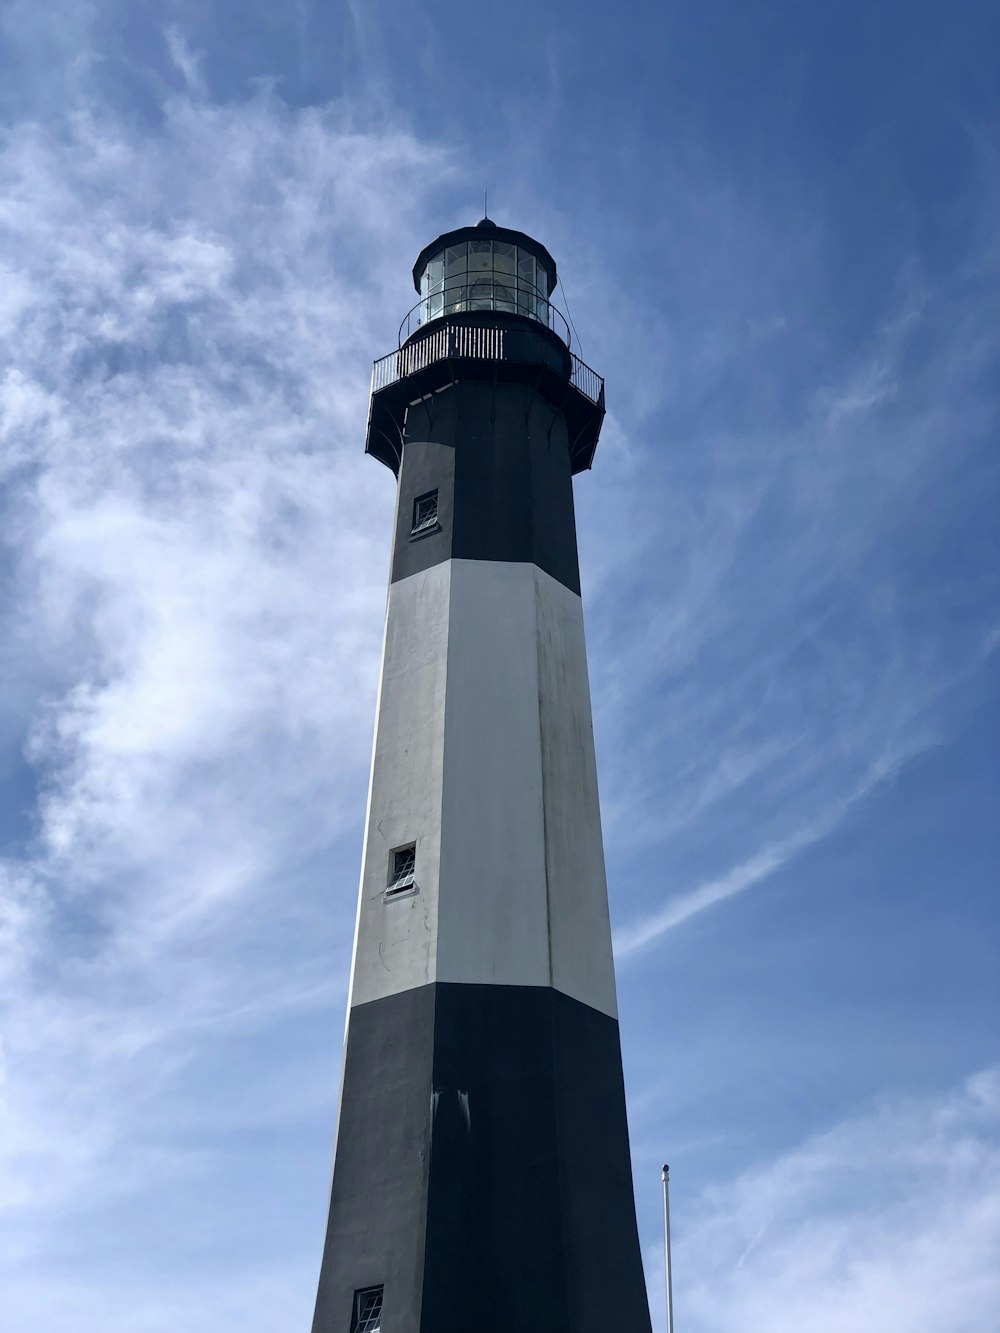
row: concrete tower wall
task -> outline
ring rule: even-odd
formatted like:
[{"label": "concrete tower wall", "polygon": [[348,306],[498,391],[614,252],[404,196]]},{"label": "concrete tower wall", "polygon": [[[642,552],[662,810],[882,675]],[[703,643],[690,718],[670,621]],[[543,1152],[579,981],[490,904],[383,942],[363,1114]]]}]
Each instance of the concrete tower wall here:
[{"label": "concrete tower wall", "polygon": [[[458,382],[410,406],[406,420],[329,1224],[313,1333],[348,1333],[355,1290],[384,1286],[383,1333],[646,1333],[650,1326],[635,1223],[578,567],[566,418],[527,383]],[[414,885],[386,896],[394,851],[415,844]],[[438,504],[435,523],[413,532],[419,501],[434,493]]]},{"label": "concrete tower wall", "polygon": [[[351,1003],[359,1004],[436,980],[513,985],[550,985],[614,1017],[616,1005],[580,597],[531,564],[450,560],[392,584],[375,746],[375,767],[363,870]],[[408,842],[416,842],[416,892],[385,898],[390,851]]]}]

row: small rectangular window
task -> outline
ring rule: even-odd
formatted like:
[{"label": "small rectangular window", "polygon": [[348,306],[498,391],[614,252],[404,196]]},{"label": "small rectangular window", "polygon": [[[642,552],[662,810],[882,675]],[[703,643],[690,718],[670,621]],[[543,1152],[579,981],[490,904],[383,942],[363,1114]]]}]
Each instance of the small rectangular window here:
[{"label": "small rectangular window", "polygon": [[415,887],[415,843],[390,851],[387,886],[385,892],[387,897],[400,894]]},{"label": "small rectangular window", "polygon": [[381,1319],[384,1287],[380,1285],[355,1291],[351,1333],[381,1333]]},{"label": "small rectangular window", "polygon": [[440,530],[440,525],[438,515],[438,490],[434,490],[414,499],[411,532],[411,536],[423,535]]}]

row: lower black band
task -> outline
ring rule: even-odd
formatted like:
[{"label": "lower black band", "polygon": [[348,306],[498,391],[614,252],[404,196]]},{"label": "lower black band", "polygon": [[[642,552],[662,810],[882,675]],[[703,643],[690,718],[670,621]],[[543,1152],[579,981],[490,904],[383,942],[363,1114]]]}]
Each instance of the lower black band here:
[{"label": "lower black band", "polygon": [[365,1287],[384,1285],[383,1328],[386,1333],[606,1333],[616,1328],[649,1333],[650,1325],[635,1216],[617,1021],[549,988],[438,983],[357,1006],[350,1017],[330,1214],[312,1333],[350,1333],[354,1292]]}]

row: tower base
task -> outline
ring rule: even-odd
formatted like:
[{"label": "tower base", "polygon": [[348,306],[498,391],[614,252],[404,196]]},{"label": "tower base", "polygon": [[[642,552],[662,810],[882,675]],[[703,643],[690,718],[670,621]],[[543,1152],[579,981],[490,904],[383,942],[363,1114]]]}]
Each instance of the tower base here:
[{"label": "tower base", "polygon": [[635,1217],[617,1020],[551,988],[435,983],[358,1005],[350,1013],[331,1211],[312,1333],[349,1333],[356,1291],[383,1286],[382,1327],[386,1333],[606,1333],[612,1329],[649,1333],[650,1324]]}]

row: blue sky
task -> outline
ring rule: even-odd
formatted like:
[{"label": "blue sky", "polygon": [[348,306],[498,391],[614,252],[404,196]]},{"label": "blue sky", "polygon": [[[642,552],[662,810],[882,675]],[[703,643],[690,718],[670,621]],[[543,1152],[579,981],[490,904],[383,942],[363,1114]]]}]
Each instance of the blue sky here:
[{"label": "blue sky", "polygon": [[499,11],[436,1],[126,3],[0,3],[0,328],[0,580],[0,988],[0,1267],[5,1333],[266,1333],[309,1326],[323,1230],[393,502],[390,476],[362,454],[370,361],[393,347],[416,251],[443,229],[477,220],[487,185],[495,220],[536,234],[556,256],[581,355],[607,378],[609,414],[594,470],[577,482],[586,610],[640,1221],[659,1328],[659,1163],[672,1163],[677,1325],[688,1333],[998,1333],[1000,1229],[998,594],[1000,14],[992,3],[521,4]]}]

